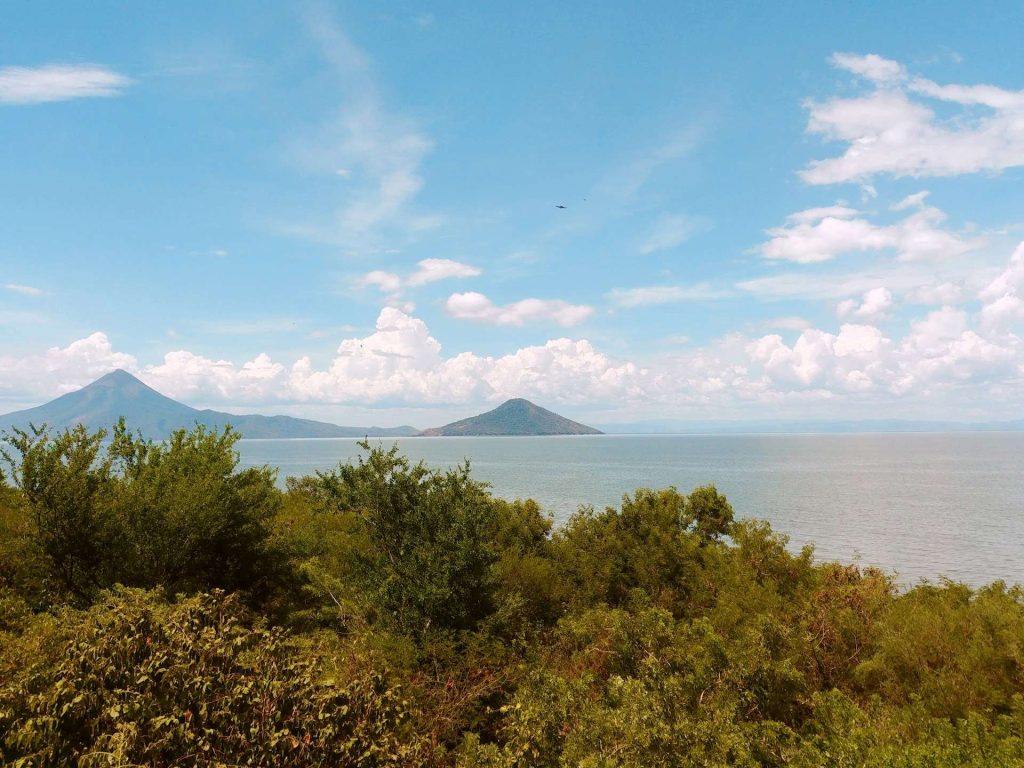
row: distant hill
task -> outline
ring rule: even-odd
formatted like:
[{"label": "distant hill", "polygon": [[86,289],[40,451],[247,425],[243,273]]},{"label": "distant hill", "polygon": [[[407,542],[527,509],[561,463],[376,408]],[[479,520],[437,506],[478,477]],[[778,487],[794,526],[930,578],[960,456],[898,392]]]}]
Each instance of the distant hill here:
[{"label": "distant hill", "polygon": [[122,415],[132,431],[141,431],[145,437],[159,440],[167,437],[174,430],[201,424],[211,428],[219,428],[229,424],[247,438],[371,437],[389,437],[410,436],[418,433],[414,427],[378,428],[345,427],[323,422],[284,416],[238,415],[209,410],[199,410],[178,402],[161,394],[127,372],[118,369],[82,388],[40,406],[0,416],[0,429],[27,428],[30,423],[37,425],[45,424],[58,431],[82,423],[91,430],[111,427]]},{"label": "distant hill", "polygon": [[602,434],[599,430],[570,420],[521,398],[507,401],[494,410],[440,427],[429,429],[418,434],[422,436],[525,436]]}]

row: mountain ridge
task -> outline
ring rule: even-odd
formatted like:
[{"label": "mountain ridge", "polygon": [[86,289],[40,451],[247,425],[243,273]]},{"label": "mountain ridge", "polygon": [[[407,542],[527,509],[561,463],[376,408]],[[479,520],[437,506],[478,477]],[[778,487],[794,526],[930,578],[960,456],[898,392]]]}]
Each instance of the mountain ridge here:
[{"label": "mountain ridge", "polygon": [[415,435],[418,431],[410,426],[389,428],[371,427],[351,427],[281,415],[231,414],[210,409],[197,409],[167,397],[124,370],[116,369],[78,390],[68,393],[36,407],[0,415],[0,429],[27,428],[29,424],[42,425],[58,430],[83,424],[91,430],[112,427],[119,417],[124,416],[129,427],[152,439],[163,439],[176,429],[193,427],[198,424],[219,429],[229,424],[246,438],[375,437],[403,437]]},{"label": "mountain ridge", "polygon": [[522,398],[512,398],[491,411],[420,432],[418,436],[428,437],[437,436],[544,436],[567,435],[593,435],[602,433],[595,428],[573,421]]}]

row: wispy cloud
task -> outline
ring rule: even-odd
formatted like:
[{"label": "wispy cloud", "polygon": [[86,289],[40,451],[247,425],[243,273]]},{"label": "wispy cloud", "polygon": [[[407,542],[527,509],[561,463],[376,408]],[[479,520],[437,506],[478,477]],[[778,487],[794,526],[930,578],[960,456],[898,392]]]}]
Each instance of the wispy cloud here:
[{"label": "wispy cloud", "polygon": [[133,79],[107,68],[97,65],[72,65],[51,64],[33,68],[14,66],[0,68],[0,104],[23,105],[65,101],[83,98],[120,96],[125,88],[133,83]]},{"label": "wispy cloud", "polygon": [[713,287],[710,283],[704,282],[691,285],[669,285],[614,289],[607,294],[608,298],[619,307],[628,308],[651,306],[688,301],[707,301],[728,298],[731,292]]},{"label": "wispy cloud", "polygon": [[691,217],[684,215],[666,215],[659,218],[640,247],[640,253],[646,255],[658,251],[671,249],[680,245],[689,239],[699,227],[699,223]]},{"label": "wispy cloud", "polygon": [[306,14],[307,27],[341,87],[342,101],[334,120],[295,144],[294,153],[303,166],[337,179],[341,204],[330,224],[314,226],[316,237],[344,245],[352,250],[371,250],[378,235],[389,228],[408,234],[436,227],[440,220],[437,216],[412,211],[411,206],[424,184],[420,166],[434,143],[413,121],[387,108],[374,76],[370,59],[347,35],[326,6],[315,5]]},{"label": "wispy cloud", "polygon": [[6,290],[27,296],[36,297],[42,296],[45,292],[41,289],[33,286],[13,283],[8,283],[3,286]]},{"label": "wispy cloud", "polygon": [[685,126],[668,135],[666,139],[638,154],[618,168],[606,178],[596,191],[617,199],[628,199],[633,197],[658,173],[667,167],[689,156],[700,146],[706,134],[705,119]]},{"label": "wispy cloud", "polygon": [[768,275],[739,281],[735,288],[765,301],[790,300],[833,301],[862,295],[879,286],[885,286],[909,302],[927,304],[941,304],[958,303],[990,281],[998,272],[997,251],[984,251],[948,261],[938,262],[906,262],[883,260],[871,265],[857,265],[845,270],[802,270]]},{"label": "wispy cloud", "polygon": [[758,324],[758,327],[765,330],[779,330],[802,331],[811,327],[811,323],[807,320],[799,316],[782,316],[780,317],[775,317]]},{"label": "wispy cloud", "polygon": [[263,318],[252,320],[223,320],[207,324],[205,328],[209,333],[231,336],[243,336],[252,335],[263,336],[287,333],[292,333],[308,325],[306,319],[291,317],[279,317],[275,318]]}]

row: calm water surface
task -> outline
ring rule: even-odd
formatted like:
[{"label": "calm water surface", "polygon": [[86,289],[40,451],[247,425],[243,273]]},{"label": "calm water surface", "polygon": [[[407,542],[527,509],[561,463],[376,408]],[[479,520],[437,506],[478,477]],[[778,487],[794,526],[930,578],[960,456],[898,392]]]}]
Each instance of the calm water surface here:
[{"label": "calm water surface", "polygon": [[[818,559],[856,560],[894,572],[903,585],[943,576],[977,585],[998,579],[1024,584],[1024,433],[960,433],[954,434],[762,435],[693,436],[666,435],[517,438],[407,438],[398,441],[402,452],[435,467],[448,467],[470,458],[475,478],[491,482],[494,494],[506,498],[533,497],[561,523],[581,504],[617,505],[624,494],[640,486],[659,488],[673,485],[683,491],[711,482],[728,497],[739,516],[767,519],[774,529],[789,535],[794,548],[813,542]],[[243,466],[267,464],[280,469],[280,477],[307,474],[351,460],[360,452],[354,439],[318,439],[314,440],[243,440],[239,445]]]}]

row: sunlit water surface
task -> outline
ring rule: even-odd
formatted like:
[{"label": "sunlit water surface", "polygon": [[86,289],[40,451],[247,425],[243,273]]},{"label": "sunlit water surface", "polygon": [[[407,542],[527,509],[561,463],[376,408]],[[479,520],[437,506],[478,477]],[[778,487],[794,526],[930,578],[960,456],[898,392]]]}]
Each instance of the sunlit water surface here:
[{"label": "sunlit water surface", "polygon": [[[470,458],[474,477],[491,483],[494,494],[505,498],[532,497],[560,523],[581,505],[618,505],[623,494],[639,487],[676,487],[683,491],[711,482],[729,498],[738,516],[762,518],[790,537],[793,549],[813,542],[817,558],[876,565],[896,574],[902,585],[942,576],[978,585],[998,579],[1024,584],[1024,433],[959,433],[949,434],[746,435],[710,436],[679,435],[538,437],[408,438],[398,441],[404,454],[435,467],[448,467]],[[313,440],[243,440],[239,446],[243,466],[268,464],[279,469],[281,480],[350,461],[360,452],[354,439],[317,439]]]}]

